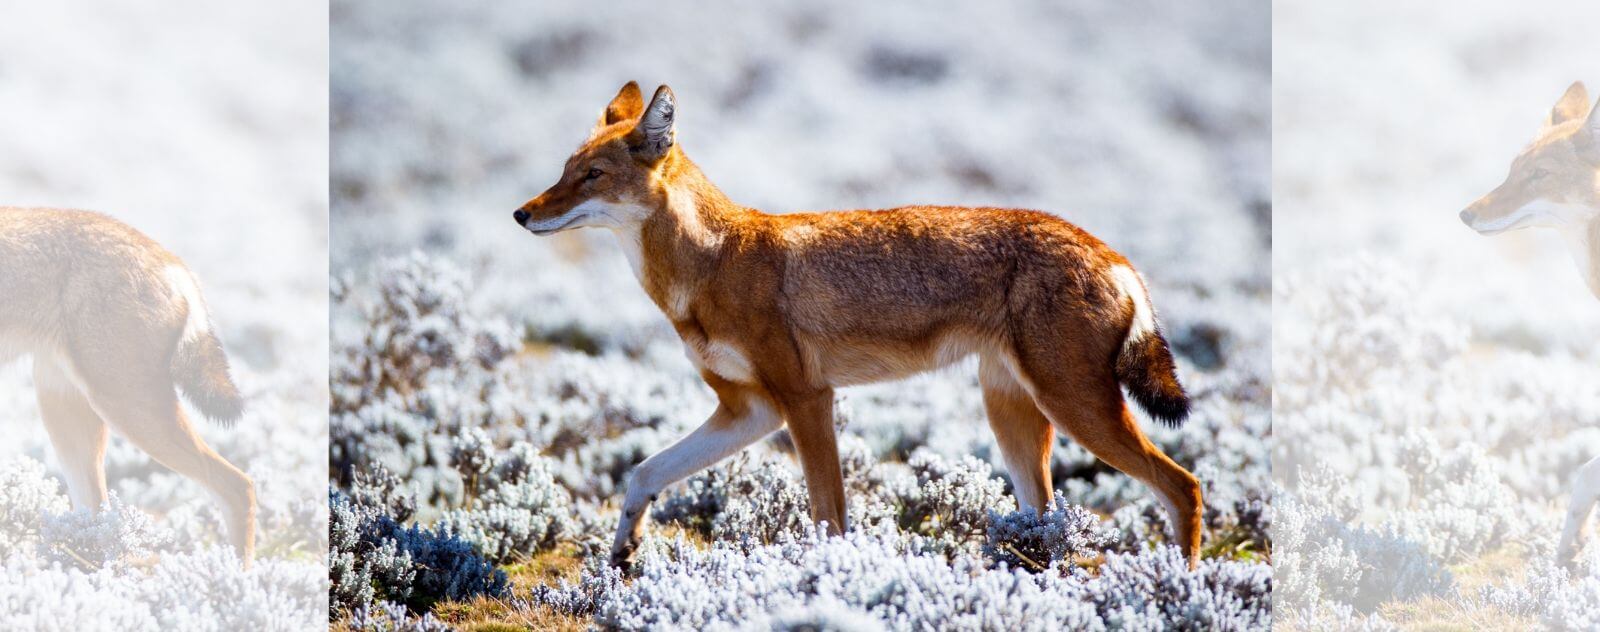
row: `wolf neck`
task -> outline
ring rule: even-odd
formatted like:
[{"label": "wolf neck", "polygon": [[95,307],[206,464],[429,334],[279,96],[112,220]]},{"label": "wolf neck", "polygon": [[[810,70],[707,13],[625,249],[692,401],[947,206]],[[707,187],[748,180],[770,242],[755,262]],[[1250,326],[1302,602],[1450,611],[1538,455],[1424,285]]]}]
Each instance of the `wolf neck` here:
[{"label": "wolf neck", "polygon": [[641,285],[670,318],[678,319],[686,316],[688,302],[701,279],[711,273],[730,232],[740,219],[754,212],[732,202],[704,176],[702,172],[676,149],[661,170],[659,177],[668,184],[664,187],[663,205],[631,234],[619,234]]}]

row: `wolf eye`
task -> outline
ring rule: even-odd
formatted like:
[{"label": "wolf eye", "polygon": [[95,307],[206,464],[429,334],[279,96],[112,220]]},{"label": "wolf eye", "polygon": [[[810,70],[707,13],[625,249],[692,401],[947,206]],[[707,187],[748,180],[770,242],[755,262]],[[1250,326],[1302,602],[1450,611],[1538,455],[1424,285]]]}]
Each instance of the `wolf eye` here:
[{"label": "wolf eye", "polygon": [[587,173],[584,179],[586,181],[591,181],[596,179],[605,173],[601,169],[597,168],[591,168]]}]

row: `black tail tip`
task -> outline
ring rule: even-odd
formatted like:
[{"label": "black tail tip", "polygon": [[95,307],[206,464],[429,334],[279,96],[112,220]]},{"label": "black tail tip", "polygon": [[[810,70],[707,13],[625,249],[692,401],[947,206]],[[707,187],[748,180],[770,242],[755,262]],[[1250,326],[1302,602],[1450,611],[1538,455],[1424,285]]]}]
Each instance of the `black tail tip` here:
[{"label": "black tail tip", "polygon": [[244,403],[242,397],[232,393],[224,394],[216,394],[196,393],[185,389],[184,394],[199,412],[213,422],[226,427],[231,427],[241,419],[244,411]]},{"label": "black tail tip", "polygon": [[1157,397],[1143,398],[1136,396],[1140,405],[1150,416],[1165,425],[1171,427],[1181,426],[1187,419],[1190,413],[1190,404],[1187,398]]}]

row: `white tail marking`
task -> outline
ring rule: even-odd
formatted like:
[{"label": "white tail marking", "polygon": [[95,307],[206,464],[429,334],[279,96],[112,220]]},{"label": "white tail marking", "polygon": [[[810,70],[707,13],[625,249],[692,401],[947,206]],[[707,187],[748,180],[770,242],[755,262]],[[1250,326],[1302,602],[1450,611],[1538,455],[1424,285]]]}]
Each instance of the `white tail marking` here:
[{"label": "white tail marking", "polygon": [[1154,308],[1151,304],[1143,281],[1139,274],[1127,265],[1117,265],[1110,268],[1110,273],[1120,293],[1125,297],[1132,301],[1134,312],[1131,326],[1124,342],[1124,348],[1135,344],[1144,337],[1157,331],[1157,326]]},{"label": "white tail marking", "polygon": [[198,284],[188,270],[178,265],[168,265],[164,271],[164,276],[175,299],[180,299],[186,304],[187,315],[182,337],[183,341],[192,342],[210,331],[210,319],[200,292]]}]

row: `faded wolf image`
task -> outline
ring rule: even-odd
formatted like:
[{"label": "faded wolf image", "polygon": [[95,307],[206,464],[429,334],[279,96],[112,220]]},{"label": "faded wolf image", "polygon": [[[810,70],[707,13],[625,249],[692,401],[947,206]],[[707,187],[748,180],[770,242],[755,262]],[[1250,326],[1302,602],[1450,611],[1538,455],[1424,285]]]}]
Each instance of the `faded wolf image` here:
[{"label": "faded wolf image", "polygon": [[[1482,235],[1492,235],[1524,228],[1546,228],[1560,234],[1591,293],[1600,300],[1600,107],[1592,107],[1584,83],[1575,81],[1557,101],[1534,141],[1514,158],[1506,181],[1459,213],[1462,221]],[[1600,455],[1580,468],[1572,483],[1572,497],[1556,551],[1556,562],[1571,566],[1585,537],[1588,519],[1600,496]]]},{"label": "faded wolf image", "polygon": [[1524,629],[1593,630],[1600,626],[1600,548],[1582,541],[1600,485],[1600,275],[1596,275],[1600,165],[1593,94],[1596,67],[1594,29],[1600,4],[1535,1],[1514,4],[1390,3],[1369,0],[1334,4],[1295,0],[1275,4],[1274,149],[1274,480],[1280,487],[1275,508],[1274,624],[1285,629]]},{"label": "faded wolf image", "polygon": [[0,627],[9,630],[320,630],[327,621],[327,527],[324,467],[327,456],[327,7],[317,2],[112,4],[72,1],[7,5],[0,20],[0,245]]},{"label": "faded wolf image", "polygon": [[256,493],[252,480],[207,445],[177,401],[176,388],[207,417],[229,426],[240,418],[243,402],[229,372],[228,359],[214,331],[196,276],[177,257],[141,233],[106,216],[85,211],[0,207],[0,297],[0,364],[22,355],[31,357],[39,409],[76,510],[97,511],[107,502],[105,449],[111,427],[162,464],[206,487],[222,505],[230,542],[246,568],[252,560],[255,543]]}]

